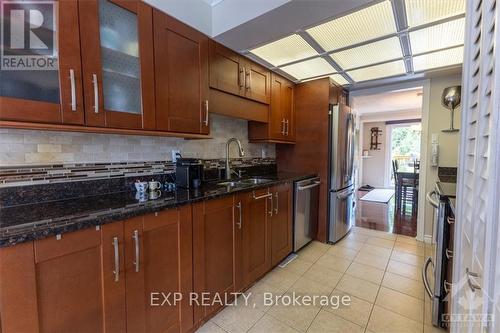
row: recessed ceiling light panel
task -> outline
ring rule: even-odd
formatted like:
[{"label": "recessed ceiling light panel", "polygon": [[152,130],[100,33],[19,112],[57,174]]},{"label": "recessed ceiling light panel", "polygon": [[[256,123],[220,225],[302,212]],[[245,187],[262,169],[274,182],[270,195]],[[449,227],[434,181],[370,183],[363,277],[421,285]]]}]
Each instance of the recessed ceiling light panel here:
[{"label": "recessed ceiling light panel", "polygon": [[401,46],[398,37],[393,37],[372,43],[348,49],[331,55],[332,59],[344,69],[349,69],[368,65],[386,61],[403,57]]},{"label": "recessed ceiling light panel", "polygon": [[408,24],[411,27],[422,25],[457,15],[465,13],[465,6],[466,0],[405,0]]},{"label": "recessed ceiling light panel", "polygon": [[433,69],[461,64],[463,61],[463,55],[464,51],[463,47],[458,47],[456,48],[434,52],[418,56],[413,57],[413,65],[415,72],[418,72]]},{"label": "recessed ceiling light panel", "polygon": [[396,26],[390,1],[385,1],[322,24],[306,30],[319,44],[325,51],[330,51],[380,37],[391,34],[396,33]]},{"label": "recessed ceiling light panel", "polygon": [[300,36],[295,34],[251,50],[252,53],[275,66],[281,65],[306,58],[317,55],[319,54]]},{"label": "recessed ceiling light panel", "polygon": [[465,18],[451,21],[445,23],[431,26],[427,28],[417,30],[409,32],[412,53],[417,54],[459,45],[464,44],[465,24]]},{"label": "recessed ceiling light panel", "polygon": [[398,75],[405,74],[406,71],[403,59],[402,60],[395,61],[378,65],[367,67],[346,72],[354,81],[358,82],[394,76]]},{"label": "recessed ceiling light panel", "polygon": [[321,58],[316,58],[309,60],[305,61],[282,67],[280,69],[284,71],[299,80],[317,76],[326,75],[335,72],[335,70],[325,59]]},{"label": "recessed ceiling light panel", "polygon": [[330,75],[330,78],[338,84],[343,86],[344,85],[348,85],[349,83],[342,75],[338,74],[332,74],[334,75]]}]

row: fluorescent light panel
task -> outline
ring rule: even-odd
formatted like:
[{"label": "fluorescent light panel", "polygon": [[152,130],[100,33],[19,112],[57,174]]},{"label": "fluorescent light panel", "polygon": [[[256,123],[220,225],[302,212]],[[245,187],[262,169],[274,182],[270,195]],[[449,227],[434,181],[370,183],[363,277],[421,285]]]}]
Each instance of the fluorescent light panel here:
[{"label": "fluorescent light panel", "polygon": [[409,33],[411,48],[413,54],[417,54],[436,50],[459,45],[464,44],[465,24],[465,18],[455,20],[414,31]]},{"label": "fluorescent light panel", "polygon": [[251,50],[251,52],[261,58],[275,66],[281,65],[306,58],[317,55],[319,54],[300,36],[295,34]]},{"label": "fluorescent light panel", "polygon": [[335,70],[325,59],[321,58],[315,58],[310,60],[309,60],[286,66],[279,68],[282,70],[299,80],[300,80],[312,77],[324,75],[335,72]]},{"label": "fluorescent light panel", "polygon": [[342,75],[338,74],[332,74],[334,75],[330,75],[330,78],[338,84],[341,85],[348,85],[349,83]]},{"label": "fluorescent light panel", "polygon": [[457,15],[465,13],[465,4],[466,0],[405,0],[408,24],[411,27],[422,25]]},{"label": "fluorescent light panel", "polygon": [[394,76],[406,73],[405,65],[403,60],[395,61],[378,65],[367,67],[346,72],[354,81],[358,82]]},{"label": "fluorescent light panel", "polygon": [[309,29],[307,31],[321,46],[326,51],[330,51],[362,42],[379,37],[394,33],[397,31],[390,1],[385,1],[356,12],[333,20]]},{"label": "fluorescent light panel", "polygon": [[401,45],[397,36],[372,43],[348,49],[331,55],[332,59],[344,69],[349,69],[386,61],[403,57]]},{"label": "fluorescent light panel", "polygon": [[444,67],[461,64],[463,60],[464,47],[458,47],[456,48],[434,52],[418,56],[413,57],[413,66],[415,71],[417,72]]}]

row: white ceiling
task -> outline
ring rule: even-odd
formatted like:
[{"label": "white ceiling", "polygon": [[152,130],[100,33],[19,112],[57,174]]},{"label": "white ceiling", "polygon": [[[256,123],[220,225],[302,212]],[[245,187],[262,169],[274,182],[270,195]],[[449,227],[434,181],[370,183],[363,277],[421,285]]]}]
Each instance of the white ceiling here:
[{"label": "white ceiling", "polygon": [[214,6],[218,4],[223,1],[225,0],[202,0],[211,6]]},{"label": "white ceiling", "polygon": [[385,112],[412,110],[421,110],[422,106],[422,95],[423,91],[422,88],[414,88],[398,91],[394,91],[372,95],[354,96],[351,102],[353,109],[355,109],[358,114],[362,115]]}]

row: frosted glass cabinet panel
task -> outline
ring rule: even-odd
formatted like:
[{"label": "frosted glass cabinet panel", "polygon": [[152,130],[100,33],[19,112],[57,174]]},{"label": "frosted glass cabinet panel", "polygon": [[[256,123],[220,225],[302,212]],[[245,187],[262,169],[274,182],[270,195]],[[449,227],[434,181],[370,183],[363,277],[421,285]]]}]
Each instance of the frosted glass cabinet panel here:
[{"label": "frosted glass cabinet panel", "polygon": [[106,0],[99,0],[99,13],[101,52],[103,79],[104,109],[113,111],[134,113],[141,114],[140,72],[139,55],[138,47],[137,15]]},{"label": "frosted glass cabinet panel", "polygon": [[153,34],[151,24],[153,9],[140,1],[130,0],[86,0],[79,2],[80,20],[87,23],[81,27],[82,33],[82,58],[84,75],[86,119],[87,125],[107,127],[137,129],[155,129],[154,114],[154,75],[152,42]]},{"label": "frosted glass cabinet panel", "polygon": [[[0,120],[8,120],[47,123],[84,124],[84,116],[80,54],[78,10],[78,4],[76,0],[47,2],[7,2],[2,5],[2,18],[5,29],[2,40],[2,67],[0,71]],[[30,34],[26,33],[26,27],[30,27]]]}]

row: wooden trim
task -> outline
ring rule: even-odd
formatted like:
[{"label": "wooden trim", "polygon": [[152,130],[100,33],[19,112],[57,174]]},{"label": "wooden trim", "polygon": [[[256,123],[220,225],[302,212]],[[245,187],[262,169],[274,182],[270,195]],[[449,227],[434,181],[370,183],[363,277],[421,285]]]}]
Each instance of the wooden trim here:
[{"label": "wooden trim", "polygon": [[270,139],[249,139],[249,142],[252,143],[268,143],[283,144],[294,145],[297,143],[293,141],[289,141]]},{"label": "wooden trim", "polygon": [[232,117],[255,121],[267,124],[269,116],[269,105],[268,105],[253,101],[237,96],[214,89],[210,89],[210,112],[213,113],[220,114]]},{"label": "wooden trim", "polygon": [[142,2],[139,2],[137,8],[139,43],[140,66],[141,74],[142,115],[142,128],[146,130],[152,130],[156,129],[155,98],[155,79],[154,56],[154,51],[153,42],[154,38],[153,29],[153,8]]},{"label": "wooden trim", "polygon": [[143,118],[142,114],[137,114],[124,112],[114,111],[106,111],[106,127],[120,128],[133,129],[142,129],[142,122]]},{"label": "wooden trim", "polygon": [[16,98],[0,97],[0,119],[5,120],[17,120],[24,121],[28,119],[31,121],[35,121],[53,123],[61,123],[62,119],[60,107],[60,104],[51,103],[39,101],[25,100],[21,100]]},{"label": "wooden trim", "polygon": [[211,139],[212,137],[208,135],[187,133],[182,133],[162,131],[151,131],[145,130],[125,129],[81,126],[38,123],[7,121],[0,120],[0,128],[32,129],[33,130],[61,131],[70,132],[84,132],[89,133],[112,134],[135,135],[154,136],[175,137],[193,139]]}]

